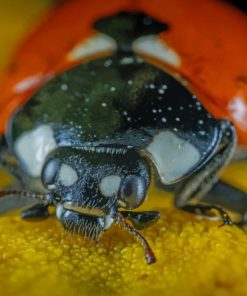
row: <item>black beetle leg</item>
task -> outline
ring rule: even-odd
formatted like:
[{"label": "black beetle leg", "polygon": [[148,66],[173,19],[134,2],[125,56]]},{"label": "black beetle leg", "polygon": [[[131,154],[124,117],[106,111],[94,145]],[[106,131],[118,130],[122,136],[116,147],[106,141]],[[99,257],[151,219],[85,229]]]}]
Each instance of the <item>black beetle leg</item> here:
[{"label": "black beetle leg", "polygon": [[231,210],[233,212],[238,214],[243,217],[247,211],[247,193],[233,186],[228,184],[221,181],[214,184],[214,185],[208,193],[203,197],[202,201],[209,204],[213,204],[213,203],[223,207],[223,208]]},{"label": "black beetle leg", "polygon": [[210,203],[214,203],[225,208],[230,210],[235,213],[239,216],[237,222],[233,223],[239,226],[243,226],[243,227],[247,225],[247,193],[233,186],[220,181],[215,184],[212,188],[203,198],[203,202]]},{"label": "black beetle leg", "polygon": [[221,142],[219,148],[209,162],[205,165],[196,173],[186,181],[182,185],[175,194],[175,199],[174,203],[177,207],[182,209],[187,210],[186,207],[189,201],[193,199],[197,199],[201,200],[203,197],[210,189],[217,180],[220,171],[230,160],[234,150],[235,146],[236,139],[235,132],[234,128],[230,122],[226,120],[222,120],[220,123],[222,134]]},{"label": "black beetle leg", "polygon": [[48,206],[47,204],[43,204],[39,203],[27,209],[22,211],[20,215],[21,217],[22,218],[26,220],[37,220],[44,219],[48,218],[49,214],[48,210]]},{"label": "black beetle leg", "polygon": [[155,223],[160,217],[160,213],[157,211],[151,211],[137,212],[125,211],[121,211],[122,216],[132,222],[133,226],[138,229],[142,229],[147,227]]},{"label": "black beetle leg", "polygon": [[214,213],[215,210],[220,216],[223,222],[220,226],[227,225],[232,225],[233,223],[226,211],[225,211],[220,207],[214,205],[210,205],[198,204],[196,205],[185,205],[182,209],[188,212],[193,213],[204,216],[213,218],[218,217]]}]

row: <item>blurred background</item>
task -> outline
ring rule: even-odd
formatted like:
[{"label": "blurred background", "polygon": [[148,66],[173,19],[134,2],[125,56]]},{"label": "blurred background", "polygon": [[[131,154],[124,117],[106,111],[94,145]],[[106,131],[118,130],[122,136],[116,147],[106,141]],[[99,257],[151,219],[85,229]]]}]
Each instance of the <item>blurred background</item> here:
[{"label": "blurred background", "polygon": [[51,0],[11,0],[13,1],[5,0],[0,0],[0,73],[4,70],[10,58],[19,42],[23,39],[26,34],[32,30],[40,21],[42,17],[57,1]]}]

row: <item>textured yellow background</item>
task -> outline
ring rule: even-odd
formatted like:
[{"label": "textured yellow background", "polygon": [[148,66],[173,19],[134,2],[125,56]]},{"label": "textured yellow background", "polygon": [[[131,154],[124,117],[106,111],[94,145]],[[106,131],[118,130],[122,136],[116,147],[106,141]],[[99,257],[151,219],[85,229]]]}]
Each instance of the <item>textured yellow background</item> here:
[{"label": "textured yellow background", "polygon": [[[0,295],[96,295],[148,295],[152,294],[163,295],[247,295],[247,235],[240,228],[227,226],[218,228],[219,222],[212,222],[198,218],[175,209],[170,205],[172,197],[153,191],[149,193],[149,199],[145,207],[151,209],[161,209],[161,221],[142,232],[155,251],[158,261],[155,265],[147,266],[144,260],[142,248],[130,235],[118,227],[114,227],[105,234],[99,244],[95,244],[82,237],[70,234],[64,231],[57,220],[53,217],[45,221],[32,223],[20,220],[17,213],[0,217]],[[48,2],[43,0],[22,0],[16,1],[0,0],[0,69],[4,68],[9,57],[18,43],[29,29],[36,21]],[[247,164],[235,164],[224,173],[224,179],[236,184],[241,188],[247,190]],[[2,171],[0,177],[0,186],[8,185],[9,179]]]}]

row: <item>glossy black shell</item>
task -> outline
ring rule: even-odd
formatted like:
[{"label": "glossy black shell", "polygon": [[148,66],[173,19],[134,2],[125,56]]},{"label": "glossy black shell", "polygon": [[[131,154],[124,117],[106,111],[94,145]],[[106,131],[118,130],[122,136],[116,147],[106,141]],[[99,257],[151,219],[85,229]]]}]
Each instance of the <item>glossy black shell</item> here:
[{"label": "glossy black shell", "polygon": [[171,130],[187,141],[193,144],[200,152],[202,156],[202,162],[211,155],[219,140],[220,134],[217,121],[206,111],[195,96],[168,74],[133,55],[128,56],[118,53],[113,56],[92,61],[78,66],[60,75],[41,88],[20,111],[16,113],[12,121],[12,127],[9,135],[13,142],[21,134],[41,124],[50,124],[53,129],[55,139],[59,146],[69,146],[78,147],[88,145],[113,144],[134,147],[140,149],[146,148],[155,134],[162,130]]}]

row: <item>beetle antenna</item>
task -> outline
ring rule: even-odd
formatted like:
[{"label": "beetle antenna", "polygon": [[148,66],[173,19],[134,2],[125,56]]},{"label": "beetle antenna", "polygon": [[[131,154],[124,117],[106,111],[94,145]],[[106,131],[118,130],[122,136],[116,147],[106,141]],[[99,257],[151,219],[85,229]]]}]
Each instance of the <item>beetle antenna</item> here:
[{"label": "beetle antenna", "polygon": [[137,238],[141,243],[144,249],[145,254],[145,258],[148,264],[152,264],[156,262],[156,258],[151,248],[145,238],[133,227],[126,223],[126,222],[123,216],[119,213],[118,213],[116,222],[126,230]]},{"label": "beetle antenna", "polygon": [[29,192],[21,190],[13,190],[9,189],[11,190],[0,190],[0,198],[2,198],[11,195],[17,195],[21,197],[25,197],[38,200],[44,202],[48,204],[53,204],[54,199],[52,194],[48,193],[39,193]]}]

